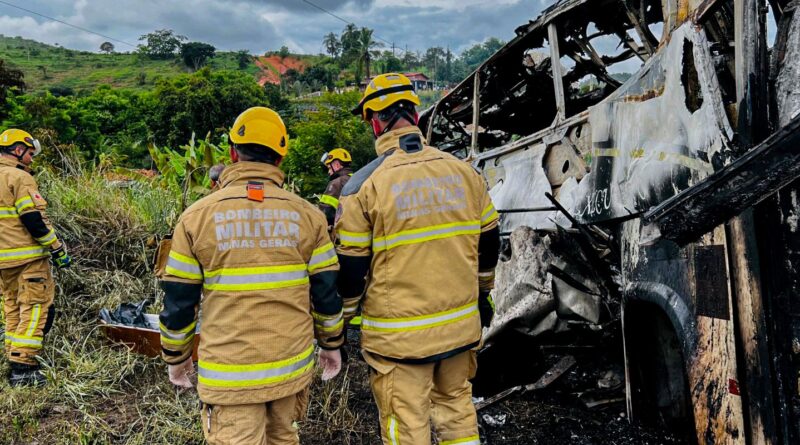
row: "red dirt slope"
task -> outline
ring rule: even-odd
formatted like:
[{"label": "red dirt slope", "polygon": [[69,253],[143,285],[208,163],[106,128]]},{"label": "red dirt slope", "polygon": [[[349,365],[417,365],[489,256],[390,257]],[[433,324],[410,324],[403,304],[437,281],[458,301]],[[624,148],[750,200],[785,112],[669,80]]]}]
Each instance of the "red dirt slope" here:
[{"label": "red dirt slope", "polygon": [[269,83],[279,85],[281,81],[281,76],[286,73],[289,69],[293,69],[299,72],[303,72],[308,67],[306,63],[291,56],[283,58],[277,55],[257,57],[255,64],[262,70],[262,75],[259,80],[259,84],[263,86],[264,84]]}]

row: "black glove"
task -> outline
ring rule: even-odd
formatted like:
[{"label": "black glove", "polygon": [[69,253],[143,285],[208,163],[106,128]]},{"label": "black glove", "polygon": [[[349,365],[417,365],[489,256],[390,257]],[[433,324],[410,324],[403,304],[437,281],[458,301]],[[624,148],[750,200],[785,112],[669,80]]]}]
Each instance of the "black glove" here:
[{"label": "black glove", "polygon": [[490,295],[490,291],[479,291],[478,305],[482,327],[489,327],[493,318],[494,314],[494,305]]}]

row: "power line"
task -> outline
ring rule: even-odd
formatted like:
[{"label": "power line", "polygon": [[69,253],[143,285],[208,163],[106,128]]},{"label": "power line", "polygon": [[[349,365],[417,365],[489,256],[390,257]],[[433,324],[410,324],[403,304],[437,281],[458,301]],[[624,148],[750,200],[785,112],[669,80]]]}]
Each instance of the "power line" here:
[{"label": "power line", "polygon": [[351,24],[356,25],[353,22],[346,20],[339,16],[312,2],[308,0],[300,0],[307,4],[333,17],[345,23],[346,24]]},{"label": "power line", "polygon": [[117,42],[135,48],[138,46],[100,33],[81,27],[53,17],[48,16],[2,0],[0,0],[0,4],[2,4],[39,16],[48,20],[54,21],[79,30],[102,37],[111,41]]},{"label": "power line", "polygon": [[[346,20],[340,16],[314,3],[309,0],[300,0],[303,2],[339,20],[348,25],[356,25],[354,22]],[[393,47],[395,46],[395,43],[387,40],[373,33],[373,35],[376,39],[381,41]],[[407,49],[405,52],[408,53]]]}]

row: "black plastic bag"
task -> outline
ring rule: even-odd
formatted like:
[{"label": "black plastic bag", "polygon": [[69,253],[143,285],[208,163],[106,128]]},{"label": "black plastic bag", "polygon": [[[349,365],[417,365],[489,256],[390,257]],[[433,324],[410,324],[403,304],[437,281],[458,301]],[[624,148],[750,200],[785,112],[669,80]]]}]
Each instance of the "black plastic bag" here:
[{"label": "black plastic bag", "polygon": [[111,324],[146,328],[150,328],[144,316],[146,310],[150,303],[147,299],[137,303],[123,303],[111,312],[105,308],[101,309],[99,317],[107,323]]}]

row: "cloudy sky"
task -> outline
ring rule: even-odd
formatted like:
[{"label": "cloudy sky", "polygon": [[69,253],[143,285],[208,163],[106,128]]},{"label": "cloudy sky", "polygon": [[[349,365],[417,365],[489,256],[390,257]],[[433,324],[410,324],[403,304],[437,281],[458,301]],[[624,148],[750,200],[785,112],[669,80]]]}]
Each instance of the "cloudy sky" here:
[{"label": "cloudy sky", "polygon": [[[9,36],[18,35],[52,44],[57,43],[68,48],[96,51],[105,39],[9,6],[6,2],[136,45],[139,36],[156,29],[169,28],[194,40],[209,42],[221,50],[249,49],[252,53],[260,53],[287,45],[293,52],[318,53],[325,51],[321,42],[324,35],[330,32],[340,33],[346,24],[301,0],[1,0],[0,5],[0,33]],[[493,35],[507,41],[512,38],[514,29],[537,16],[552,0],[307,0],[348,21],[375,29],[376,35],[403,48],[422,51],[431,46],[448,46],[458,52]],[[133,48],[113,41],[118,51],[127,51]]]}]

